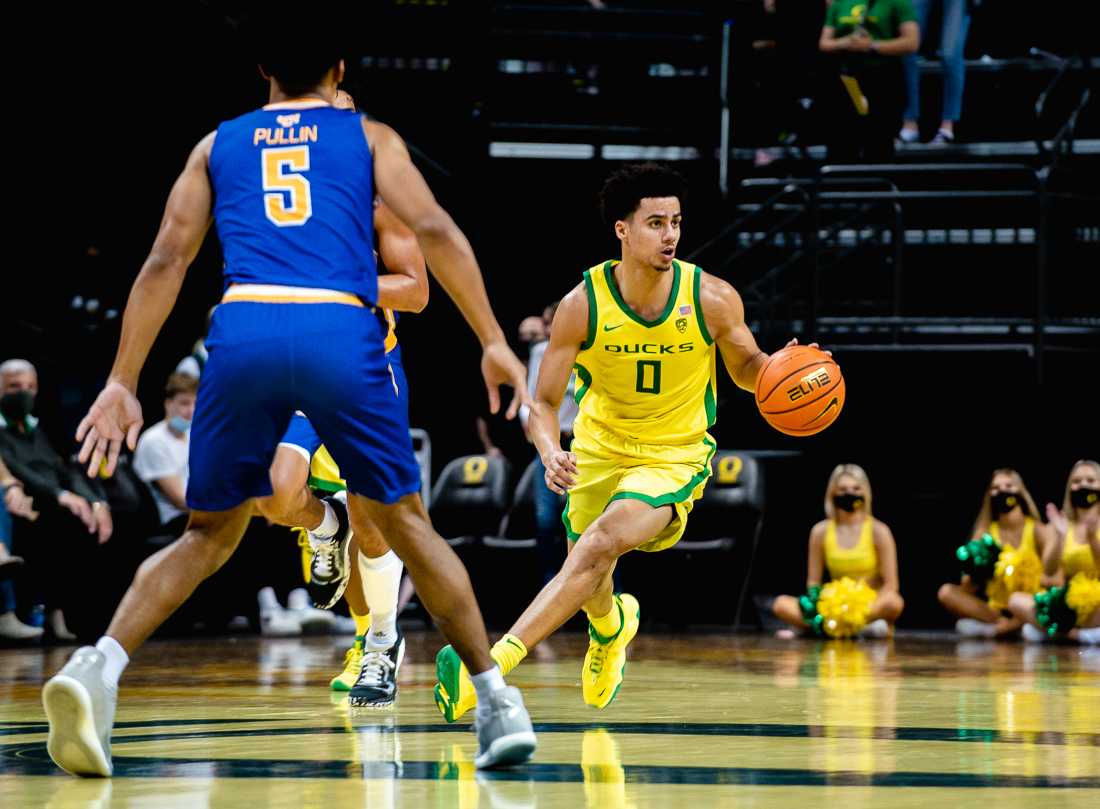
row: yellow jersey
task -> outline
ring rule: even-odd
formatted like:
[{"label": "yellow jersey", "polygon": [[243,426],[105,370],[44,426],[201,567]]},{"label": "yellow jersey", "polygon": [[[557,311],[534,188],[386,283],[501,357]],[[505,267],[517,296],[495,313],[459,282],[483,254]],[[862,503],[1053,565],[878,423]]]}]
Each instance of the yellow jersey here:
[{"label": "yellow jersey", "polygon": [[1067,581],[1071,579],[1078,573],[1084,573],[1095,578],[1098,574],[1097,560],[1093,557],[1091,546],[1086,536],[1081,542],[1076,542],[1074,526],[1072,524],[1068,526],[1064,540],[1061,564]]},{"label": "yellow jersey", "polygon": [[613,271],[618,261],[607,261],[583,273],[589,308],[587,336],[576,359],[578,415],[573,428],[577,443],[589,449],[634,457],[648,454],[647,446],[691,447],[693,451],[704,441],[716,415],[716,354],[699,300],[702,270],[694,265],[674,260],[672,284],[667,304],[656,320],[648,321],[633,311],[620,294]]},{"label": "yellow jersey", "polygon": [[849,548],[842,548],[837,541],[837,522],[831,519],[827,521],[824,542],[825,561],[831,579],[835,580],[845,577],[861,580],[875,577],[878,569],[877,553],[873,541],[873,519],[868,516],[863,520],[857,543]]},{"label": "yellow jersey", "polygon": [[[1038,552],[1034,538],[1034,528],[1035,522],[1033,518],[1026,517],[1019,544],[1020,545],[1016,546],[1020,553],[1038,557]],[[997,521],[993,521],[989,527],[989,532],[993,539],[1003,546],[1008,543],[1001,539],[999,525]]]}]

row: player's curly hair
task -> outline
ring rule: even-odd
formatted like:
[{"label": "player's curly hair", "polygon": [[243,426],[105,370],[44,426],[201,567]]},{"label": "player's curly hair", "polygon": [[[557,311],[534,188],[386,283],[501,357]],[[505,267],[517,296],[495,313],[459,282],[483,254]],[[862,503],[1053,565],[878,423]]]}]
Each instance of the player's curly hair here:
[{"label": "player's curly hair", "polygon": [[599,195],[601,213],[606,224],[612,226],[616,221],[628,219],[637,209],[642,199],[660,197],[677,197],[682,205],[686,204],[687,184],[683,176],[670,168],[651,162],[628,165],[616,171],[607,178]]}]

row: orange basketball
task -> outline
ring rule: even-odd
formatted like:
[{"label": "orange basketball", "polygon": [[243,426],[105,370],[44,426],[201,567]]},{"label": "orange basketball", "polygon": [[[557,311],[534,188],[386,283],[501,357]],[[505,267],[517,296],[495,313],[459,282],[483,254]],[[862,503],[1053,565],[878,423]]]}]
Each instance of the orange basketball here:
[{"label": "orange basketball", "polygon": [[820,349],[795,344],[773,354],[758,376],[755,392],[758,408],[767,422],[780,432],[794,436],[808,436],[822,431],[836,419],[845,403],[845,383],[839,367],[833,359]]}]

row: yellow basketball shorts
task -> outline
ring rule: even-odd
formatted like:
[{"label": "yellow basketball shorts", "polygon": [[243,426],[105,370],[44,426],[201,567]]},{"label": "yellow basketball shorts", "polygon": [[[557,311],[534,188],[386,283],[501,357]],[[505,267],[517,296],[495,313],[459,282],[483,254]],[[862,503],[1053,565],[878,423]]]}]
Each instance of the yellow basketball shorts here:
[{"label": "yellow basketball shorts", "polygon": [[641,551],[659,551],[672,546],[682,538],[693,503],[701,497],[711,470],[710,462],[716,449],[715,442],[708,436],[696,447],[633,446],[643,452],[622,454],[601,448],[589,449],[583,443],[575,442],[571,450],[577,457],[578,475],[574,487],[568,491],[562,518],[568,538],[572,542],[577,541],[590,524],[603,513],[612,502],[624,499],[636,499],[655,507],[670,505],[674,515],[664,530],[651,540],[639,546]]}]

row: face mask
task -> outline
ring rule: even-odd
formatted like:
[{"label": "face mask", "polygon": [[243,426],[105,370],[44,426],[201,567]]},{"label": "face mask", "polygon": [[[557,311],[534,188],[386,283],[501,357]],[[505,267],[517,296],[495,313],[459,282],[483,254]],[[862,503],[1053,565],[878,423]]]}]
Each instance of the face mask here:
[{"label": "face mask", "polygon": [[839,494],[834,496],[832,502],[835,507],[847,512],[852,512],[864,506],[864,500],[861,496],[849,493]]},{"label": "face mask", "polygon": [[31,391],[22,390],[9,393],[0,397],[0,411],[9,423],[20,422],[33,411],[36,396]]},{"label": "face mask", "polygon": [[1086,487],[1082,487],[1077,489],[1071,489],[1070,494],[1070,500],[1075,509],[1088,509],[1100,502],[1100,490]]},{"label": "face mask", "polygon": [[1021,505],[1021,500],[1018,494],[1013,492],[997,491],[991,498],[991,508],[994,516],[1009,513],[1017,507]]},{"label": "face mask", "polygon": [[189,432],[191,425],[191,420],[178,416],[173,416],[168,419],[168,424],[171,429],[176,432],[185,434]]}]

